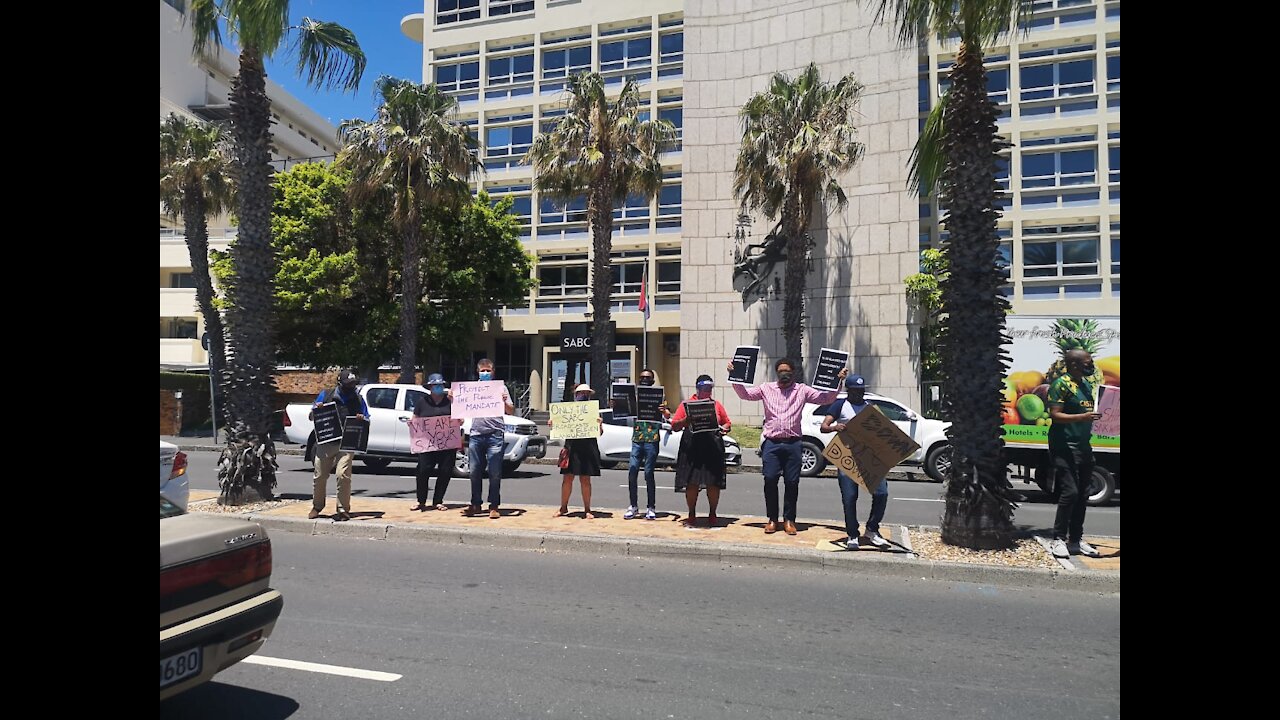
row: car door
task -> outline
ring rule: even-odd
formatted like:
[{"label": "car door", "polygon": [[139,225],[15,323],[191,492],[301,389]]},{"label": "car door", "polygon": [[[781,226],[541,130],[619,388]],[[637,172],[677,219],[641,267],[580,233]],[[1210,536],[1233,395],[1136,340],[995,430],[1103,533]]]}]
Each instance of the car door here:
[{"label": "car door", "polygon": [[370,414],[371,423],[367,449],[368,453],[395,452],[397,431],[400,426],[398,404],[401,388],[393,387],[371,387],[366,390],[365,398]]},{"label": "car door", "polygon": [[906,461],[921,462],[926,449],[921,441],[921,434],[917,415],[903,406],[888,400],[876,398],[868,398],[869,402],[873,404],[901,430],[920,446]]},{"label": "car door", "polygon": [[427,393],[423,391],[411,388],[404,388],[400,401],[399,410],[396,414],[396,432],[394,444],[394,451],[400,453],[411,453],[411,444],[408,425],[408,421],[413,417],[413,410],[420,399],[426,399]]}]

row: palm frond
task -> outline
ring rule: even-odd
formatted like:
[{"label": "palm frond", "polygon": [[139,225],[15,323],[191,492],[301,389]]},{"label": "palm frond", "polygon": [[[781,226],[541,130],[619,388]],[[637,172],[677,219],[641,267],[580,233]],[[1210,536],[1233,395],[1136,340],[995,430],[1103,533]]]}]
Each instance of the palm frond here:
[{"label": "palm frond", "polygon": [[339,88],[349,93],[357,88],[366,66],[366,57],[355,36],[350,30],[339,24],[304,18],[298,30],[296,52],[298,57],[297,72],[305,77],[308,83],[316,88],[329,89]]}]

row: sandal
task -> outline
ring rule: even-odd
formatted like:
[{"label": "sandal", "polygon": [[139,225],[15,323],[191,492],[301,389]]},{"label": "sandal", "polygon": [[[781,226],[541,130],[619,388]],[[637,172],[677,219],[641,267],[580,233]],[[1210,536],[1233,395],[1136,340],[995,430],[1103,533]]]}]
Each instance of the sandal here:
[{"label": "sandal", "polygon": [[440,503],[433,508],[438,511],[446,511],[450,509],[446,504]]},{"label": "sandal", "polygon": [[554,513],[553,517],[557,518],[562,517],[568,515],[568,508],[560,508]]},{"label": "sandal", "polygon": [[412,511],[425,511],[429,509],[424,503],[419,503],[410,510]]}]

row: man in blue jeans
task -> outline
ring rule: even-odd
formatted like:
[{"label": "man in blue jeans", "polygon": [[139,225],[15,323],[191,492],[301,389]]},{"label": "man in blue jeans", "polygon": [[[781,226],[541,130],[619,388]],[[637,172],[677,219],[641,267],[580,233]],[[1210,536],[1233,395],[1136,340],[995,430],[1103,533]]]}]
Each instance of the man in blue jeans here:
[{"label": "man in blue jeans", "polygon": [[[637,475],[643,463],[647,493],[646,520],[656,520],[656,490],[654,470],[658,453],[660,423],[636,420],[634,426],[628,472],[628,484],[630,505],[622,517],[627,520],[634,519],[638,510],[638,490]],[[643,386],[652,386],[655,381],[655,373],[646,367],[639,375],[639,384]],[[671,414],[665,400],[658,406],[664,418],[670,419]]]},{"label": "man in blue jeans", "polygon": [[[490,480],[488,498],[490,519],[499,519],[500,493],[505,427],[504,416],[473,418],[468,443],[468,456],[471,485],[471,503],[462,513],[467,516],[482,514],[481,501],[484,475],[486,471]],[[494,381],[494,363],[485,357],[477,363],[478,380],[483,381]],[[505,413],[511,414],[515,411],[504,383],[502,391]]]},{"label": "man in blue jeans", "polygon": [[[847,397],[844,401],[838,400],[832,404],[824,418],[821,428],[824,433],[842,432],[853,417],[870,406],[865,400],[866,382],[861,375],[849,375],[845,381]],[[857,483],[843,472],[838,472],[838,482],[841,493],[847,535],[846,546],[847,550],[858,550],[860,533],[856,510],[859,491]],[[878,533],[879,525],[885,513],[888,497],[888,481],[883,478],[872,496],[872,509],[868,520],[866,539],[875,548],[888,548],[891,544]]]}]

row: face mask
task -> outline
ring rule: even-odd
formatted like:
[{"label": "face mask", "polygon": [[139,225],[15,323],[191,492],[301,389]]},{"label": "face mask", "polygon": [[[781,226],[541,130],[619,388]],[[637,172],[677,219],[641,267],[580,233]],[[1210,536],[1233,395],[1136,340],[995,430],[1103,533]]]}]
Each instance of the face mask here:
[{"label": "face mask", "polygon": [[698,387],[697,390],[697,394],[700,398],[705,399],[710,397],[712,392],[713,388],[709,387]]},{"label": "face mask", "polygon": [[654,383],[654,379],[650,378],[642,377],[640,380],[640,384],[646,386],[652,386]]},{"label": "face mask", "polygon": [[492,371],[479,371],[479,379],[482,381],[487,381],[492,380]]},{"label": "face mask", "polygon": [[582,393],[578,393],[574,395],[575,401],[587,401],[591,398],[589,394]]},{"label": "face mask", "polygon": [[444,394],[446,389],[441,385],[433,385],[430,389],[431,393],[436,396],[440,396]]},{"label": "face mask", "polygon": [[778,382],[781,384],[787,384],[791,383],[793,376],[792,372],[780,372],[778,375]]}]

